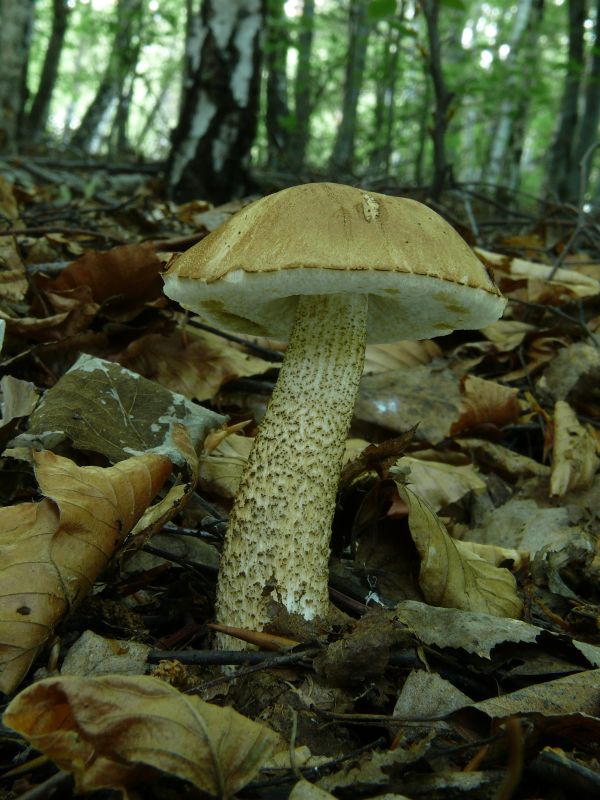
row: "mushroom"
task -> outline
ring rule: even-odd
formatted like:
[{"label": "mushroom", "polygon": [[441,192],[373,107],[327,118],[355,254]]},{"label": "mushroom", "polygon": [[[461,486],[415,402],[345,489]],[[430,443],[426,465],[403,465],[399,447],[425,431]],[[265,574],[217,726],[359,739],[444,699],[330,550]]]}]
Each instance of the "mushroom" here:
[{"label": "mushroom", "polygon": [[165,293],[212,325],[232,331],[290,341],[275,389],[251,451],[234,504],[223,549],[217,589],[217,620],[222,624],[259,630],[268,622],[267,606],[272,598],[307,619],[326,616],[328,608],[328,562],[331,527],[345,444],[364,363],[365,343],[425,338],[489,324],[500,317],[506,303],[489,274],[460,236],[440,216],[419,202],[331,183],[312,183],[285,189],[248,205],[173,262],[165,275]]}]

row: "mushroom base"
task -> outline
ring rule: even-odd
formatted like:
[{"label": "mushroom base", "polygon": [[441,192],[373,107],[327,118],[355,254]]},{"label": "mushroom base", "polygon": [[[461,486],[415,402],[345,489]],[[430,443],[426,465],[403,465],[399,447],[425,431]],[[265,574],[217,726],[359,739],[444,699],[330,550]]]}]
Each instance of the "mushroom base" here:
[{"label": "mushroom base", "polygon": [[[331,527],[346,438],[352,415],[364,362],[368,300],[366,295],[322,295],[300,297],[287,352],[266,414],[249,457],[232,512],[221,559],[217,593],[217,620],[222,624],[260,631],[268,620],[267,606],[272,599],[308,619],[326,616],[328,607],[328,564]],[[217,636],[217,648],[245,647],[226,636]]]}]

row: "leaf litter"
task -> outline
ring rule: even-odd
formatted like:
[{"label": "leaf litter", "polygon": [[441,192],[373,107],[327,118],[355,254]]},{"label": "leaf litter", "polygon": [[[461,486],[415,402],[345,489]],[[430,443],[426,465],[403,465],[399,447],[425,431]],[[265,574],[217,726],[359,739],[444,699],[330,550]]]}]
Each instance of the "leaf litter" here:
[{"label": "leaf litter", "polygon": [[[0,439],[0,688],[4,693],[0,798],[58,783],[64,796],[104,788],[125,797],[231,796],[244,788],[245,796],[342,797],[567,797],[574,780],[586,796],[597,796],[600,779],[600,614],[599,341],[600,313],[598,252],[572,253],[553,271],[564,224],[540,218],[533,233],[487,239],[477,251],[510,301],[504,318],[480,332],[369,348],[338,497],[330,563],[331,613],[326,621],[307,623],[273,604],[271,624],[263,634],[235,631],[256,645],[223,672],[228,654],[210,650],[218,556],[236,487],[281,359],[282,345],[206,329],[162,296],[160,273],[174,251],[185,249],[242,207],[238,200],[217,209],[202,201],[178,206],[153,198],[145,188],[114,215],[102,196],[63,204],[66,220],[82,215],[82,223],[28,234],[24,220],[36,220],[37,197],[63,199],[57,185],[20,186],[18,173],[1,181],[6,234],[0,237],[1,402]],[[28,752],[31,745],[47,760],[44,774]],[[548,255],[531,258],[541,242]]]}]

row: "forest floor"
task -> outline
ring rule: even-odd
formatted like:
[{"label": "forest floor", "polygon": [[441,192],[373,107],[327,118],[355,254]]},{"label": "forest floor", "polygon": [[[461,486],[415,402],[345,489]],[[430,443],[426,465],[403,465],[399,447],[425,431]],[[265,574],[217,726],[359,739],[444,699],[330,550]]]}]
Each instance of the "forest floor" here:
[{"label": "forest floor", "polygon": [[171,256],[198,241],[242,206],[241,200],[216,208],[200,200],[179,206],[160,198],[158,180],[151,175],[13,161],[0,164],[0,349],[2,417],[0,428],[0,701],[0,800],[64,797],[97,790],[96,797],[165,798],[217,796],[278,797],[536,798],[599,797],[600,788],[600,222],[573,209],[494,200],[464,187],[447,192],[435,206],[473,246],[509,301],[503,319],[480,331],[455,333],[437,340],[369,346],[339,491],[330,565],[331,616],[310,624],[275,607],[269,630],[250,639],[259,648],[243,653],[211,650],[218,555],[243,465],[277,375],[284,347],[274,342],[236,337],[208,328],[163,296],[161,273]]}]

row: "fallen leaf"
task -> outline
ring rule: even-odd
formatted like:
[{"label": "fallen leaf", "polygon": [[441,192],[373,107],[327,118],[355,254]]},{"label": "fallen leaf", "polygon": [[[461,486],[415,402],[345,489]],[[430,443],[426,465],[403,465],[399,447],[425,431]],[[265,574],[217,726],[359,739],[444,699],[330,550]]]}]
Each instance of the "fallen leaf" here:
[{"label": "fallen leaf", "polygon": [[460,402],[459,380],[451,370],[435,361],[426,365],[363,376],[361,380],[354,415],[362,421],[377,424],[401,433],[417,425],[416,437],[432,444],[438,443],[449,435],[452,420],[457,419]]},{"label": "fallen leaf", "polygon": [[552,496],[564,496],[568,491],[588,488],[591,484],[600,462],[596,454],[596,440],[579,422],[575,413],[567,402],[559,400],[554,407],[553,427],[554,431],[550,492]]},{"label": "fallen leaf", "polygon": [[511,352],[521,345],[528,334],[534,334],[539,331],[535,326],[516,320],[501,319],[482,329],[484,336],[491,341],[499,352]]},{"label": "fallen leaf", "polygon": [[555,733],[562,739],[568,738],[585,747],[591,741],[596,741],[600,735],[600,718],[597,711],[600,706],[600,670],[596,669],[577,673],[541,683],[537,683],[496,698],[492,698],[476,703],[471,707],[495,720],[503,720],[510,717],[526,717],[532,719],[537,729]]},{"label": "fallen leaf", "polygon": [[438,673],[419,670],[413,670],[407,676],[393,710],[393,716],[398,717],[439,717],[471,703],[471,699],[457,688],[449,681],[443,678]]},{"label": "fallen leaf", "polygon": [[37,282],[44,291],[56,294],[68,294],[81,287],[88,287],[94,302],[102,306],[102,315],[114,320],[125,321],[136,317],[145,303],[162,296],[162,282],[160,276],[162,264],[151,246],[135,244],[119,246],[107,251],[90,251],[66,267],[57,278],[50,279],[38,275]]},{"label": "fallen leaf", "polygon": [[200,477],[201,483],[212,491],[217,491],[225,497],[235,497],[247,459],[253,444],[253,438],[235,434],[231,434],[224,439],[209,453],[204,453],[200,460]]},{"label": "fallen leaf", "polygon": [[473,437],[463,438],[455,438],[455,443],[460,447],[475,455],[478,463],[487,467],[499,473],[508,480],[514,481],[520,478],[527,478],[535,476],[544,477],[549,474],[551,468],[529,457],[514,451],[509,448],[490,441]]},{"label": "fallen leaf", "polygon": [[121,675],[128,674],[138,675],[144,671],[150,646],[140,642],[105,638],[89,630],[85,630],[77,640],[69,649],[61,666],[61,675],[96,676],[116,673]]},{"label": "fallen leaf", "polygon": [[549,631],[521,620],[503,618],[480,612],[472,612],[451,608],[434,607],[418,601],[406,600],[398,604],[393,613],[394,618],[406,625],[419,642],[442,649],[446,648],[462,651],[490,661],[495,650],[500,644],[538,644],[549,649],[553,647],[564,656],[566,646],[570,649],[574,664],[579,664],[582,654],[590,667],[600,667],[600,647],[576,640],[565,640],[564,636]]},{"label": "fallen leaf", "polygon": [[199,401],[212,398],[226,382],[237,378],[261,374],[273,368],[273,364],[250,354],[241,346],[209,332],[197,331],[188,326],[184,332],[180,331],[167,336],[156,334],[148,334],[132,342],[118,358],[119,363],[175,392]]},{"label": "fallen leaf", "polygon": [[438,344],[430,340],[418,340],[416,341],[404,341],[387,344],[367,345],[365,355],[364,375],[371,374],[426,364],[443,354]]},{"label": "fallen leaf", "polygon": [[335,796],[304,779],[297,781],[290,793],[288,800],[328,800],[328,798],[333,798]]},{"label": "fallen leaf", "polygon": [[30,418],[28,434],[18,442],[55,448],[57,442],[69,438],[75,448],[104,455],[114,463],[132,455],[153,451],[165,454],[175,463],[182,464],[187,460],[172,436],[173,426],[179,423],[187,428],[194,445],[199,448],[209,430],[220,425],[224,418],[114,363],[83,354],[74,365],[46,394]]},{"label": "fallen leaf", "polygon": [[3,715],[3,722],[26,737],[34,746],[63,769],[73,773],[77,792],[88,792],[103,788],[123,789],[150,778],[159,770],[191,782],[202,791],[221,798],[230,798],[251,780],[274,749],[279,736],[265,726],[250,720],[228,707],[217,707],[192,696],[184,695],[163,681],[147,676],[123,676],[113,675],[93,678],[65,677],[45,679],[30,686],[14,698]]},{"label": "fallen leaf", "polygon": [[167,457],[154,454],[133,457],[111,468],[81,467],[48,451],[34,453],[36,476],[44,498],[40,503],[25,503],[0,509],[0,691],[12,692],[24,676],[39,651],[53,634],[55,626],[67,612],[84,598],[107,563],[171,473],[172,465]]},{"label": "fallen leaf", "polygon": [[520,406],[517,398],[518,390],[501,385],[495,382],[468,375],[461,384],[461,397],[460,416],[451,424],[451,434],[453,435],[482,424],[493,424],[499,427],[517,420],[521,412]]},{"label": "fallen leaf", "polygon": [[566,400],[575,401],[580,399],[584,402],[599,396],[600,376],[600,350],[592,345],[585,342],[579,342],[566,346],[559,350],[547,366],[539,383],[539,388],[550,394],[556,400]]},{"label": "fallen leaf", "polygon": [[[514,281],[526,279],[532,282],[554,285],[564,290],[565,296],[577,298],[588,297],[600,293],[600,281],[579,272],[561,267],[555,271],[553,265],[534,262],[519,258],[496,253],[475,247],[474,251],[483,263],[492,267],[506,274]],[[554,272],[553,279],[549,279],[552,272]]]},{"label": "fallen leaf", "polygon": [[401,470],[405,474],[410,476],[410,481],[416,488],[420,497],[426,501],[436,511],[447,505],[458,501],[470,492],[480,493],[486,490],[486,485],[473,466],[449,464],[439,461],[431,461],[409,456],[404,456],[396,462],[395,467]]},{"label": "fallen leaf", "polygon": [[465,548],[462,542],[452,539],[448,534],[445,527],[425,501],[404,484],[396,482],[399,494],[409,508],[409,525],[412,538],[420,557],[419,585],[427,602],[437,606],[458,608],[473,611],[484,611],[500,617],[517,617],[521,615],[522,604],[518,596],[514,576],[506,569],[493,566]]}]

